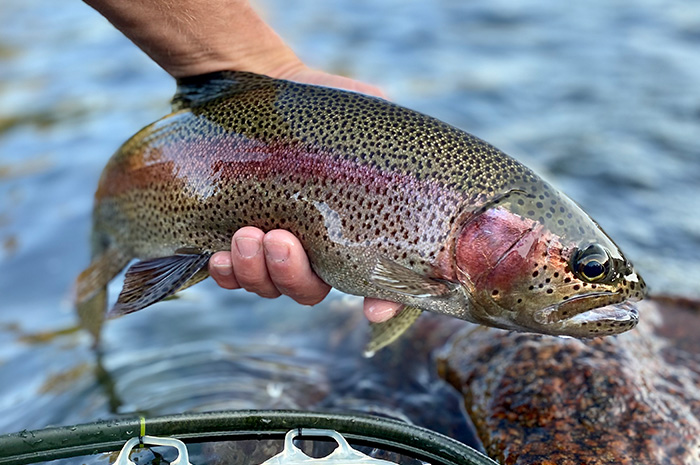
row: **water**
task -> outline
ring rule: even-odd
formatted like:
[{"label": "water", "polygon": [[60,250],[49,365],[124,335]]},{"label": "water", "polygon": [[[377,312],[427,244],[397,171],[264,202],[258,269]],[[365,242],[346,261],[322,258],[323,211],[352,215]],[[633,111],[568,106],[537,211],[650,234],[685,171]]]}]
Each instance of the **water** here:
[{"label": "water", "polygon": [[[119,144],[139,128],[166,113],[174,85],[171,79],[96,13],[79,1],[55,3],[48,0],[6,0],[0,4],[0,383],[0,432],[87,421],[137,411],[152,414],[244,407],[331,407],[386,412],[423,422],[427,412],[449,412],[445,421],[432,427],[469,440],[457,397],[437,379],[429,364],[418,363],[408,372],[397,350],[366,362],[359,355],[364,329],[357,300],[342,301],[337,294],[317,308],[305,309],[284,299],[268,301],[201,283],[182,298],[111,323],[106,330],[104,356],[96,363],[85,334],[71,333],[38,339],[36,333],[62,330],[76,324],[69,300],[72,280],[87,263],[91,199],[101,168]],[[534,168],[580,203],[606,230],[633,261],[654,292],[700,297],[700,48],[700,4],[687,1],[621,0],[612,5],[602,0],[576,4],[532,0],[522,1],[298,1],[266,0],[258,3],[265,17],[309,65],[376,83],[399,103],[440,118],[480,136]]]}]

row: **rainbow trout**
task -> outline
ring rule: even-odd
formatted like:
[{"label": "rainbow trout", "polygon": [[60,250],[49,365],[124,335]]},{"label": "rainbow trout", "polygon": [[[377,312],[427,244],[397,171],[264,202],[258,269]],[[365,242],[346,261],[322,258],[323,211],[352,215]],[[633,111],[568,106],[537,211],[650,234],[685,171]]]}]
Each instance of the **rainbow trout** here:
[{"label": "rainbow trout", "polygon": [[180,80],[171,114],[139,131],[118,150],[106,165],[95,196],[92,239],[92,264],[77,278],[77,307],[85,325],[97,333],[106,309],[106,284],[135,258],[140,260],[128,268],[122,293],[108,315],[116,316],[143,309],[207,277],[207,261],[214,252],[229,249],[232,234],[248,224],[266,231],[277,228],[289,230],[301,240],[316,273],[329,284],[346,293],[395,301],[408,307],[394,319],[376,327],[369,351],[377,350],[401,333],[423,309],[493,327],[555,335],[586,337],[621,333],[636,326],[639,313],[628,303],[644,297],[645,285],[615,244],[585,212],[526,167],[480,139],[433,118],[378,98],[341,90],[286,81],[242,72],[222,72]]}]

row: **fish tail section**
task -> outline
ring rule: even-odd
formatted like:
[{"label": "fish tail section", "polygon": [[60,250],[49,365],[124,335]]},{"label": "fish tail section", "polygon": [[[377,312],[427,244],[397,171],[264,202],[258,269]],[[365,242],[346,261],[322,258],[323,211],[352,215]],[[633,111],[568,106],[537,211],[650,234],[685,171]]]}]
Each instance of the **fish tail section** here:
[{"label": "fish tail section", "polygon": [[101,330],[105,317],[107,302],[107,285],[128,263],[129,257],[125,256],[116,248],[111,247],[94,257],[90,264],[78,277],[76,282],[74,302],[81,327],[89,332],[93,337],[95,346],[99,343]]},{"label": "fish tail section", "polygon": [[107,304],[107,287],[104,286],[88,298],[76,303],[76,309],[81,327],[90,333],[93,338],[93,344],[96,348],[100,341],[101,329],[104,323]]},{"label": "fish tail section", "polygon": [[373,356],[376,352],[387,346],[399,338],[417,319],[423,311],[415,307],[406,306],[398,315],[384,322],[371,324],[371,336],[363,355],[368,358]]},{"label": "fish tail section", "polygon": [[127,271],[123,288],[114,307],[108,313],[108,318],[113,318],[140,310],[166,298],[185,288],[197,283],[208,276],[206,269],[211,253],[181,253],[170,256],[140,261],[131,266]]}]

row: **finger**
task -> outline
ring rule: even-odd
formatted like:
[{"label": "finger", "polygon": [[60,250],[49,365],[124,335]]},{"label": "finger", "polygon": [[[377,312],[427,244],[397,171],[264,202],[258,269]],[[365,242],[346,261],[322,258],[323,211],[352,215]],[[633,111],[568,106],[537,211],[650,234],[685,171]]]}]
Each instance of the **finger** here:
[{"label": "finger", "polygon": [[364,298],[364,313],[367,319],[373,323],[381,323],[386,321],[398,314],[403,307],[403,305],[398,303],[381,300],[373,298]]},{"label": "finger", "polygon": [[321,280],[312,270],[307,255],[298,239],[288,231],[282,230],[274,230],[267,233],[263,240],[263,246],[266,259],[267,269],[273,283],[282,294],[287,295],[299,303],[306,305],[313,305],[320,302],[330,292],[330,286]]},{"label": "finger", "polygon": [[326,78],[324,79],[319,79],[321,85],[327,85],[340,88],[375,96],[385,99],[388,99],[387,95],[379,88],[373,85],[368,84],[352,79],[340,76],[323,73]]},{"label": "finger", "polygon": [[226,289],[237,289],[241,287],[235,277],[233,269],[233,265],[230,251],[225,252],[217,252],[209,259],[209,273],[219,286]]},{"label": "finger", "polygon": [[280,77],[310,84],[320,85],[333,87],[355,91],[387,99],[386,95],[380,88],[366,83],[342,76],[332,74],[304,67],[302,69],[296,70],[288,75],[277,76]]},{"label": "finger", "polygon": [[232,241],[231,255],[235,280],[245,289],[267,298],[274,298],[281,295],[271,280],[267,270],[262,244],[264,234],[260,229],[252,227],[243,227],[234,234]]}]

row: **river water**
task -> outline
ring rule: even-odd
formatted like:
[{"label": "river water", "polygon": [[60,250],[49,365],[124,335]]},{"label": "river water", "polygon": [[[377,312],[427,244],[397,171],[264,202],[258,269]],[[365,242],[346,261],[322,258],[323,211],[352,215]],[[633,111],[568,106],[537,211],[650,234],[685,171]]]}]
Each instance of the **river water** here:
[{"label": "river water", "polygon": [[[135,131],[166,113],[174,82],[99,15],[79,1],[5,0],[0,8],[0,432],[82,422],[139,411],[153,414],[251,407],[352,409],[387,413],[425,424],[426,412],[453,412],[432,427],[471,441],[456,395],[435,376],[429,356],[411,370],[389,371],[384,364],[402,354],[396,350],[368,361],[358,355],[365,329],[358,300],[335,293],[317,308],[303,308],[286,299],[267,301],[240,291],[224,291],[209,283],[198,285],[181,298],[108,324],[103,356],[96,361],[87,336],[70,330],[76,323],[69,298],[72,280],[89,261],[88,240],[92,196],[101,169],[114,150]],[[309,65],[378,84],[398,103],[432,115],[475,134],[531,166],[583,206],[619,244],[655,292],[700,297],[700,4],[692,1],[629,0],[574,3],[539,0],[511,1],[313,0],[265,0],[257,3],[262,14]],[[114,297],[121,286],[115,282],[110,291]]]}]

